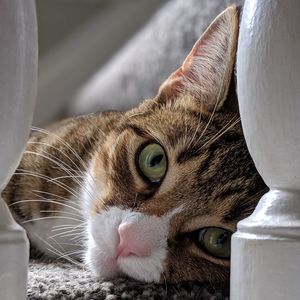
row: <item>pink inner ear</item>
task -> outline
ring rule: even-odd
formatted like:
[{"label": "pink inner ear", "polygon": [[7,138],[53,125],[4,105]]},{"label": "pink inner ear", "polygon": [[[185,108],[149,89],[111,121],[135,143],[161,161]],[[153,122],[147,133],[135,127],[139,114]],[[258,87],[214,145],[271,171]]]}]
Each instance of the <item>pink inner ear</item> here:
[{"label": "pink inner ear", "polygon": [[190,74],[189,74],[192,68],[194,58],[200,56],[201,50],[200,51],[201,47],[202,41],[198,40],[194,46],[193,47],[191,51],[186,58],[183,63],[181,69],[182,67],[182,72],[187,76],[192,75]]},{"label": "pink inner ear", "polygon": [[201,55],[201,47],[202,41],[199,39],[196,43],[193,48],[184,61],[181,67],[176,70],[176,71],[172,73],[165,83],[164,87],[163,88],[163,92],[166,97],[170,99],[172,99],[178,96],[178,94],[182,93],[184,89],[184,78],[186,78],[195,79],[193,74],[192,72],[193,68],[193,64],[196,58]]},{"label": "pink inner ear", "polygon": [[167,80],[163,86],[163,93],[166,98],[171,100],[171,99],[175,98],[178,94],[182,92],[183,88],[183,82],[182,77],[183,79],[184,75],[182,71],[182,68],[181,67],[178,69],[173,73],[171,75]]},{"label": "pink inner ear", "polygon": [[181,67],[174,72],[161,87],[159,93],[164,96],[165,100],[172,100],[184,93],[188,93],[196,97],[197,103],[201,103],[201,110],[203,105],[207,110],[220,109],[225,101],[229,86],[235,58],[238,29],[238,14],[235,6],[232,6],[218,16],[195,44],[193,48],[186,58]]}]

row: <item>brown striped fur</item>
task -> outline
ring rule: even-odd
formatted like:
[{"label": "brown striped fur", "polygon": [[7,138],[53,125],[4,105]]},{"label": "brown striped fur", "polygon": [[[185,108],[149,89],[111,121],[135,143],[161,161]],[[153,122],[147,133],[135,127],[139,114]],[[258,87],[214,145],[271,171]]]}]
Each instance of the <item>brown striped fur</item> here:
[{"label": "brown striped fur", "polygon": [[[98,199],[91,205],[91,211],[95,214],[110,206],[129,208],[150,215],[161,216],[171,210],[184,204],[184,208],[172,222],[168,238],[168,256],[165,262],[164,278],[171,282],[186,280],[226,280],[229,274],[229,261],[215,258],[207,254],[197,247],[189,237],[189,233],[197,229],[213,225],[235,231],[237,222],[250,214],[266,187],[256,170],[246,146],[236,107],[236,98],[227,97],[232,75],[235,58],[238,29],[238,11],[233,5],[218,17],[199,40],[183,64],[161,87],[158,94],[155,98],[144,101],[139,107],[123,113],[101,113],[65,120],[47,128],[51,134],[40,132],[31,137],[19,167],[2,195],[9,205],[24,199],[54,199],[58,202],[65,201],[71,196],[71,192],[57,185],[57,181],[78,192],[83,178],[63,177],[84,172],[88,167],[102,191]],[[152,185],[144,181],[138,172],[135,163],[136,154],[141,145],[150,141],[155,141],[163,146],[168,158],[168,170],[164,179],[160,184]],[[12,206],[14,215],[19,222],[41,216],[54,215],[50,212],[62,209],[58,203],[47,202],[23,202]],[[79,155],[79,160],[71,148]],[[70,168],[69,173],[63,167]],[[44,178],[38,177],[37,173],[41,174]]]}]

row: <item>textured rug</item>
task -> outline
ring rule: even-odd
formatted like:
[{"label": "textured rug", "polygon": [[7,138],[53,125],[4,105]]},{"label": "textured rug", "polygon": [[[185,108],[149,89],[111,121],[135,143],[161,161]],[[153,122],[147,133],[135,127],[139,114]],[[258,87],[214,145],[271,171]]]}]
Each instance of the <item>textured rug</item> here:
[{"label": "textured rug", "polygon": [[121,278],[108,281],[100,281],[95,278],[87,271],[79,267],[64,262],[46,263],[37,260],[32,260],[30,264],[28,287],[28,299],[34,299],[38,300],[49,299],[70,299],[107,300],[128,299],[141,300],[145,299],[149,300],[164,299],[182,300],[186,299],[213,300],[228,300],[228,286],[212,286],[208,284],[192,283],[187,283],[174,285],[166,284],[161,285],[153,284],[147,284],[135,281],[131,279]]}]

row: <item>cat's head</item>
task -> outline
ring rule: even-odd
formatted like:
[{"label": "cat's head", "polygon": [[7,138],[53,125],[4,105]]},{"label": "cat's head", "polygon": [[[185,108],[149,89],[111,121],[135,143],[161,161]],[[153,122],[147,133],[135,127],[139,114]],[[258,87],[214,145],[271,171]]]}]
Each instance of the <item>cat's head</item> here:
[{"label": "cat's head", "polygon": [[92,160],[86,185],[87,189],[88,238],[86,260],[89,266],[102,277],[106,278],[124,274],[142,281],[155,282],[166,280],[173,282],[185,280],[226,280],[229,274],[230,241],[231,233],[235,231],[237,222],[251,213],[265,185],[255,169],[245,144],[238,114],[231,104],[228,95],[234,64],[237,44],[238,26],[238,12],[236,7],[232,6],[219,15],[197,42],[181,67],[171,75],[161,87],[157,96],[144,102],[137,108],[127,112],[101,146]]}]

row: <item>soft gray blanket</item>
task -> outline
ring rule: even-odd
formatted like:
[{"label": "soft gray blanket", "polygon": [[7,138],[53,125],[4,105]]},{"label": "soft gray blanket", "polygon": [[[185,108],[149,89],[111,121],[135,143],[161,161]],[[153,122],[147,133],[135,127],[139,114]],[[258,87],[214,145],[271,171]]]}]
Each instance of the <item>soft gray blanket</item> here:
[{"label": "soft gray blanket", "polygon": [[182,300],[186,299],[213,300],[218,300],[229,299],[225,295],[227,292],[227,288],[213,287],[209,284],[189,283],[175,285],[165,284],[161,285],[141,283],[130,279],[121,278],[108,281],[99,281],[95,278],[87,271],[68,263],[57,262],[53,263],[44,263],[37,260],[32,260],[30,266],[28,288],[28,299],[34,299],[38,300],[49,299],[63,299],[110,300],[122,299],[133,300],[171,299]]}]

